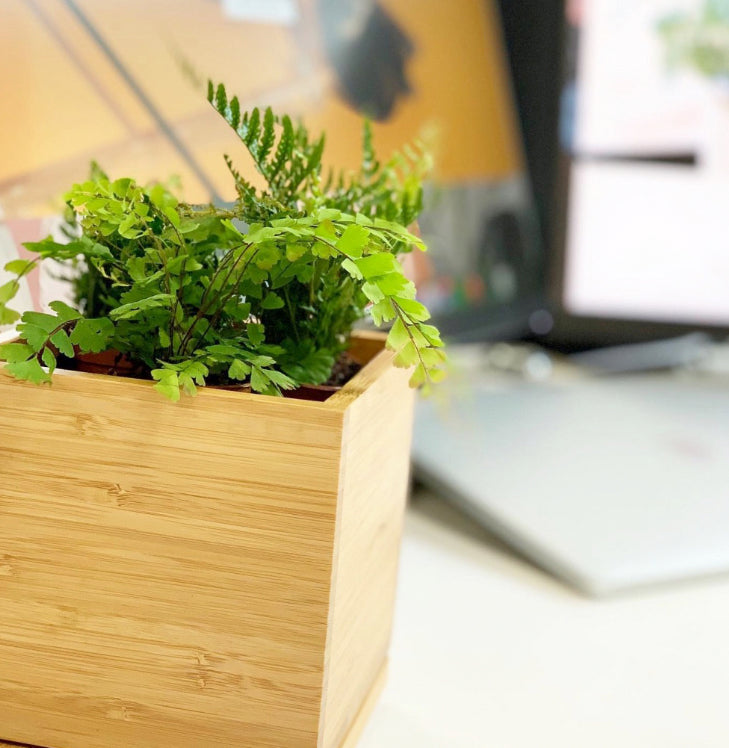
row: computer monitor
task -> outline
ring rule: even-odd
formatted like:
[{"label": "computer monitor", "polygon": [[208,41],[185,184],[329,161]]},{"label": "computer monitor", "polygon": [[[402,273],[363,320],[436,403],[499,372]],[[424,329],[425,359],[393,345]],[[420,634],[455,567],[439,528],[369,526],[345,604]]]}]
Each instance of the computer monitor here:
[{"label": "computer monitor", "polygon": [[639,4],[611,0],[566,0],[565,74],[560,103],[561,175],[558,189],[560,216],[553,247],[552,299],[558,312],[555,332],[561,340],[590,343],[616,343],[698,329],[725,333],[729,328],[729,240],[723,203],[729,187],[729,96],[726,85],[729,67],[729,4],[723,0],[643,0]]}]

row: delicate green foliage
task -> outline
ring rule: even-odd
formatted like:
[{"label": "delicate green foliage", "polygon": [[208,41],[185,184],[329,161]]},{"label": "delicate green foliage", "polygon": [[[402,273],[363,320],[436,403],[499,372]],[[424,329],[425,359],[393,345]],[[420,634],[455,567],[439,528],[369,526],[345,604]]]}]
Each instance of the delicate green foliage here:
[{"label": "delicate green foliage", "polygon": [[26,380],[32,383],[37,384],[47,383],[51,381],[51,376],[43,369],[41,364],[35,356],[24,361],[8,363],[6,366],[7,371],[16,378]]},{"label": "delicate green foliage", "polygon": [[18,281],[14,279],[0,286],[0,304],[5,304],[13,298],[19,289]]},{"label": "delicate green foliage", "polygon": [[208,84],[208,101],[237,134],[268,188],[257,191],[226,158],[239,197],[233,209],[183,204],[162,184],[143,186],[128,178],[112,180],[95,164],[89,179],[68,191],[67,244],[48,239],[25,245],[38,255],[38,260],[12,262],[6,269],[17,277],[0,287],[0,323],[14,313],[6,306],[18,291],[18,279],[34,268],[39,259],[53,258],[81,270],[75,283],[77,310],[59,301],[51,304],[52,315],[28,311],[17,328],[22,341],[0,348],[0,355],[13,375],[39,383],[47,381],[59,358],[113,349],[126,356],[163,396],[175,401],[207,384],[248,383],[254,392],[273,395],[306,383],[324,383],[346,347],[353,324],[369,311],[376,325],[393,322],[387,341],[398,366],[413,367],[413,385],[440,378],[444,359],[441,340],[395,255],[424,245],[405,228],[419,211],[421,157],[416,153],[396,157],[382,167],[375,157],[369,124],[364,130],[364,155],[360,172],[322,186],[320,173],[325,138],[311,139],[304,126],[267,110],[242,113],[237,98],[230,99],[222,85]]},{"label": "delicate green foliage", "polygon": [[78,321],[74,326],[70,338],[72,344],[78,346],[81,351],[87,353],[99,353],[109,348],[113,343],[116,330],[111,320],[106,318],[85,318]]},{"label": "delicate green foliage", "polygon": [[5,361],[9,363],[16,363],[28,360],[35,352],[32,347],[25,343],[7,343],[0,346],[0,357]]}]

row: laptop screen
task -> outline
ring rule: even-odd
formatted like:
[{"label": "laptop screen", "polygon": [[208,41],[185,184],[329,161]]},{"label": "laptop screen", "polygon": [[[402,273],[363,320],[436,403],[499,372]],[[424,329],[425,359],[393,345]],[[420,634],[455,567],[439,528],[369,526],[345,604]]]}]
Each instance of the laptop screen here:
[{"label": "laptop screen", "polygon": [[630,4],[616,0],[567,0],[568,77],[562,93],[561,140],[570,157],[561,302],[569,313],[578,316],[729,327],[729,240],[724,203],[729,188],[729,4],[724,0],[642,0]]}]

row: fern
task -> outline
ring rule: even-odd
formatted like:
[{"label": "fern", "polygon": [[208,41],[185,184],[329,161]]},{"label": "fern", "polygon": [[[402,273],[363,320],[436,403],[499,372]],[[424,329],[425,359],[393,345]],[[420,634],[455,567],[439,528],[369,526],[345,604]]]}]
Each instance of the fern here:
[{"label": "fern", "polygon": [[[75,239],[64,245],[49,239],[25,245],[39,257],[84,264],[86,269],[76,285],[80,312],[58,302],[51,305],[54,314],[25,313],[19,327],[23,342],[0,349],[0,357],[16,377],[40,383],[50,380],[58,355],[112,348],[127,356],[139,370],[155,381],[156,390],[174,401],[208,383],[248,382],[253,390],[271,395],[304,383],[323,383],[346,345],[353,325],[368,312],[377,325],[392,324],[387,340],[397,366],[412,367],[412,384],[418,385],[441,378],[445,359],[440,338],[395,255],[423,244],[405,228],[419,208],[422,155],[418,149],[404,151],[381,166],[374,151],[371,126],[364,124],[362,163],[358,174],[330,174],[324,186],[321,177],[324,137],[311,138],[305,127],[267,109],[241,114],[238,98],[229,99],[223,85],[208,84],[208,101],[238,135],[267,184],[258,191],[225,156],[239,198],[233,207],[195,206],[179,202],[162,184],[142,186],[129,179],[112,180],[96,166],[89,180],[73,187],[66,197]],[[35,267],[37,260],[15,260],[5,267],[16,277],[0,287],[0,322],[17,320],[17,314],[7,306],[19,288],[19,279]]]},{"label": "fern", "polygon": [[[301,193],[318,181],[325,141],[323,136],[311,142],[306,128],[300,125],[295,128],[287,114],[280,118],[268,107],[263,114],[256,107],[240,119],[238,98],[229,99],[223,83],[216,87],[211,81],[208,86],[208,101],[236,133],[250,154],[256,169],[266,180],[270,197],[275,204],[291,209],[300,208]],[[239,197],[250,204],[251,198],[249,187],[236,178]]]}]

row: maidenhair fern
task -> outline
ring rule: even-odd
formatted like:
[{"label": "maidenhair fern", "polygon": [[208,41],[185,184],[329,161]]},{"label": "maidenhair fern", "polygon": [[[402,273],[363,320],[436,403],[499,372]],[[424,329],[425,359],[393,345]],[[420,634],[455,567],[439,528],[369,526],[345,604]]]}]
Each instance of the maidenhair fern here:
[{"label": "maidenhair fern", "polygon": [[37,255],[36,259],[11,261],[5,268],[16,276],[0,288],[0,323],[15,323],[19,316],[7,306],[19,288],[19,280],[46,257],[86,267],[76,286],[80,312],[58,301],[49,305],[53,313],[26,312],[18,325],[20,341],[2,346],[0,354],[15,377],[41,383],[49,380],[61,357],[114,348],[148,373],[158,391],[173,400],[208,383],[248,382],[254,391],[273,395],[306,383],[323,383],[346,346],[353,324],[369,310],[376,325],[392,324],[386,343],[396,353],[395,364],[413,368],[411,383],[416,386],[441,377],[444,358],[440,337],[396,257],[401,252],[424,247],[405,227],[419,211],[421,158],[415,153],[397,157],[382,168],[375,158],[369,126],[365,127],[363,163],[359,174],[320,181],[324,137],[311,140],[305,127],[269,110],[241,113],[237,98],[228,99],[224,86],[208,86],[208,100],[238,135],[268,187],[258,191],[227,159],[239,198],[232,209],[184,204],[160,183],[144,187],[129,179],[110,180],[98,167],[89,180],[72,188],[66,198],[78,235],[65,245],[50,238],[25,245]]}]

